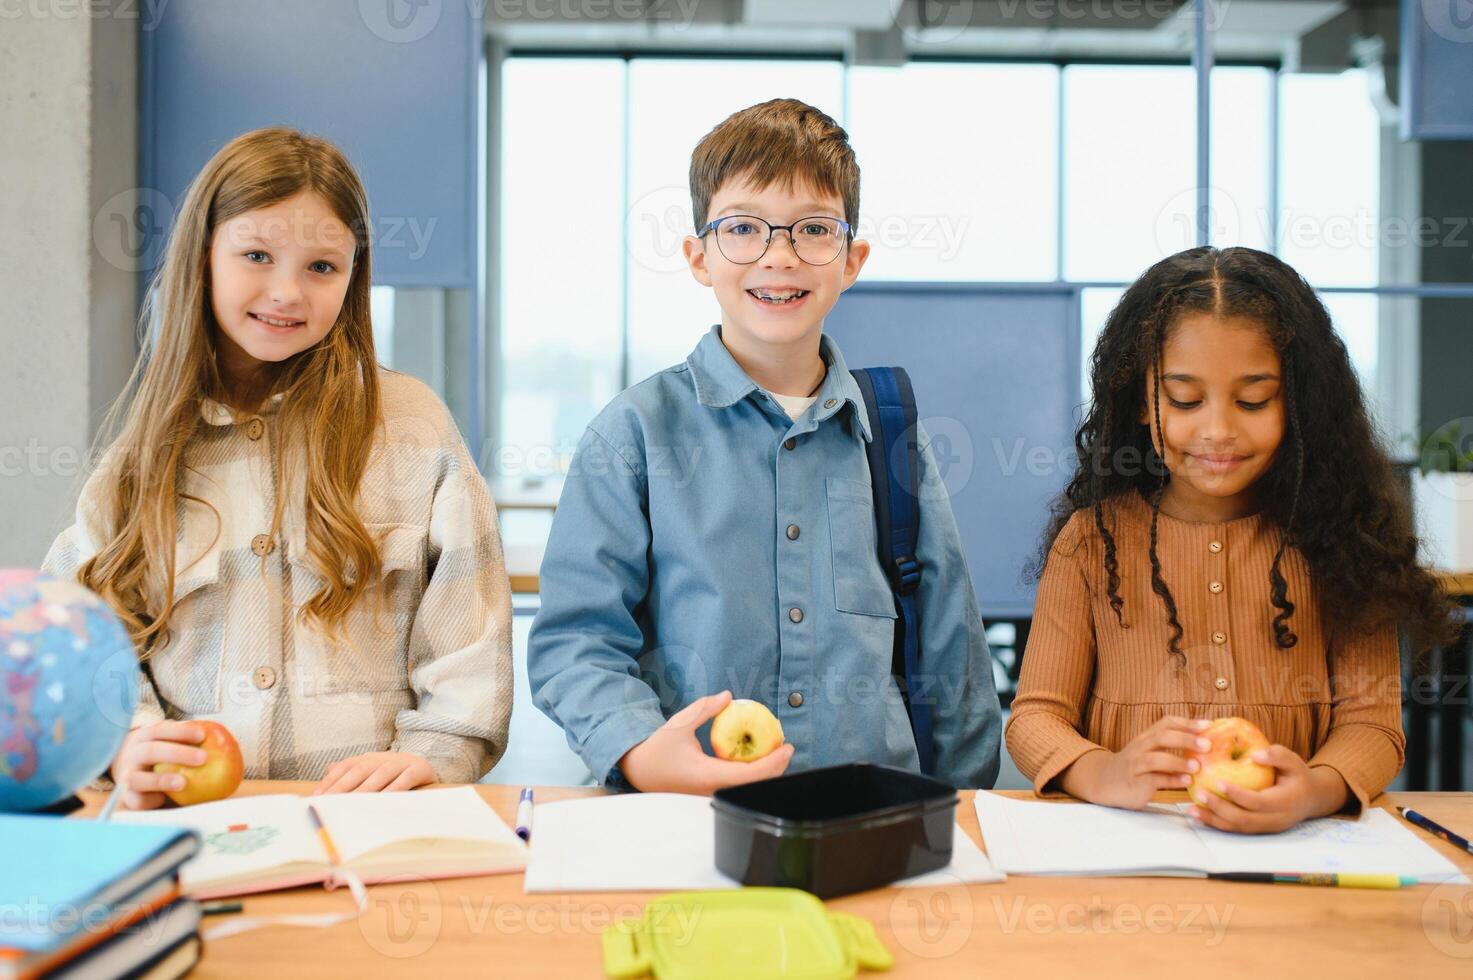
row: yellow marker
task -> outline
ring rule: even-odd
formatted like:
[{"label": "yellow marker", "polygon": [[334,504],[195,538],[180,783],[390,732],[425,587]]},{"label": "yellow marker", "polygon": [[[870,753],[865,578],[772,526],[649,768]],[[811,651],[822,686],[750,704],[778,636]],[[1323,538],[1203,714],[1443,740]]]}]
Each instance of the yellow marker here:
[{"label": "yellow marker", "polygon": [[328,855],[330,865],[337,866],[341,864],[341,859],[333,841],[314,806],[308,804],[307,809],[310,818]]}]

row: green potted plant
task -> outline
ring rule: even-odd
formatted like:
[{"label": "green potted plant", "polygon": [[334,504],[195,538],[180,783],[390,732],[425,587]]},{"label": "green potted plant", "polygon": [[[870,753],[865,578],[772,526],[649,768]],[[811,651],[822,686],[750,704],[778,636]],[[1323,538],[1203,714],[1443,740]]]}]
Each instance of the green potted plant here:
[{"label": "green potted plant", "polygon": [[1412,500],[1424,562],[1440,571],[1458,572],[1473,571],[1473,418],[1463,418],[1445,424],[1423,439],[1418,468],[1411,473]]}]

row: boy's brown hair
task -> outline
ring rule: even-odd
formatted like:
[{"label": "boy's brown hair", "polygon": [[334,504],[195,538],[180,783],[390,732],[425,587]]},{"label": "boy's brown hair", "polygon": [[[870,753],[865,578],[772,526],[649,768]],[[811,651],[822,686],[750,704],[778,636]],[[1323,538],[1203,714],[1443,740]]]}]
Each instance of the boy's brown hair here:
[{"label": "boy's brown hair", "polygon": [[858,220],[860,172],[846,131],[822,111],[795,99],[776,99],[738,111],[723,121],[702,139],[693,153],[689,174],[694,222],[698,234],[706,226],[711,198],[722,185],[733,179],[748,179],[760,190],[780,181],[789,189],[806,182],[822,193],[840,196],[852,235]]}]

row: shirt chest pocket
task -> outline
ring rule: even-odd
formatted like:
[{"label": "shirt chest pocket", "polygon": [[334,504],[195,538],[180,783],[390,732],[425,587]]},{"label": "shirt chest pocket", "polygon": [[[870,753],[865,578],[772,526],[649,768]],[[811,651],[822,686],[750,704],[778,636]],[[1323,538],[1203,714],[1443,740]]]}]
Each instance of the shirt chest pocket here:
[{"label": "shirt chest pocket", "polygon": [[424,589],[427,562],[423,530],[415,525],[367,524],[367,531],[378,541],[382,567],[378,583],[363,594],[349,612],[338,642],[300,621],[295,628],[295,687],[302,698],[343,693],[371,693],[409,690],[407,655],[409,632]]},{"label": "shirt chest pocket", "polygon": [[150,655],[149,669],[162,702],[186,716],[214,713],[221,709],[221,676],[225,650],[225,618],[227,599],[220,581],[220,549],[217,541],[201,554],[193,542],[182,542],[176,549],[173,607],[169,620],[169,643]]},{"label": "shirt chest pocket", "polygon": [[869,484],[832,477],[826,480],[830,541],[836,608],[844,612],[893,619],[897,616],[894,595],[879,563],[873,497]]}]

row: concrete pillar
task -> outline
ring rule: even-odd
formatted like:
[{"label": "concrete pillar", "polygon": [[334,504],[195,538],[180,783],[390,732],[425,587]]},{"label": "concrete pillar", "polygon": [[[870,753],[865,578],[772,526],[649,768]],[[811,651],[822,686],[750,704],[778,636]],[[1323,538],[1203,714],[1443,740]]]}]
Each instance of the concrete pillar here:
[{"label": "concrete pillar", "polygon": [[38,565],[54,536],[68,523],[99,421],[124,385],[135,356],[137,208],[137,39],[148,5],[97,0],[0,0],[0,567]]}]

